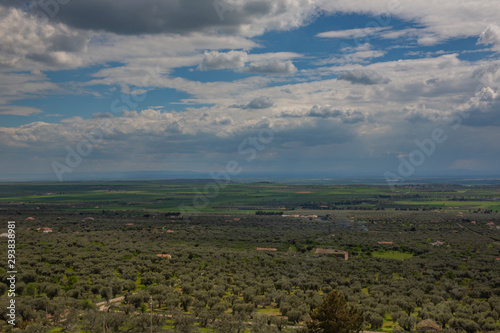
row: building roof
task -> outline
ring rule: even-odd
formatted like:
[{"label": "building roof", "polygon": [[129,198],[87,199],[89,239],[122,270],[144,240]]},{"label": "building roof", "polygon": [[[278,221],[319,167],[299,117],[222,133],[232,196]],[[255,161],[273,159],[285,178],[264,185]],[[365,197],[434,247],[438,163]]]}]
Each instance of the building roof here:
[{"label": "building roof", "polygon": [[257,251],[267,251],[276,252],[279,251],[275,248],[256,248]]},{"label": "building roof", "polygon": [[345,259],[343,260],[348,260],[349,254],[348,252],[342,250],[334,249],[330,249],[316,248],[315,253],[315,254],[320,255],[326,255],[338,257]]},{"label": "building roof", "polygon": [[379,241],[378,244],[391,245],[395,244],[391,241]]},{"label": "building roof", "polygon": [[170,260],[171,256],[170,254],[157,254],[157,257],[165,258],[169,258]]}]

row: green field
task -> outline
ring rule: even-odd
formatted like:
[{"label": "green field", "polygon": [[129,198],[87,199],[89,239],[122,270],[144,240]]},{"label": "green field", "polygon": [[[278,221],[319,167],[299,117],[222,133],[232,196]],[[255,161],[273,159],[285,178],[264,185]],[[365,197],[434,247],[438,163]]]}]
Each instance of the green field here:
[{"label": "green field", "polygon": [[55,205],[60,209],[75,209],[96,210],[101,209],[124,210],[135,210],[140,209],[163,212],[175,211],[212,212],[236,212],[261,210],[274,211],[302,209],[414,209],[473,210],[498,210],[500,206],[500,186],[421,185],[390,188],[386,186],[344,185],[293,185],[264,182],[243,184],[237,183],[219,184],[212,180],[174,181],[160,181],[69,183],[36,183],[0,184],[0,204],[19,203],[26,205]]},{"label": "green field", "polygon": [[408,253],[396,251],[376,251],[372,253],[372,256],[378,258],[392,259],[401,260],[408,259],[413,257],[413,253]]}]

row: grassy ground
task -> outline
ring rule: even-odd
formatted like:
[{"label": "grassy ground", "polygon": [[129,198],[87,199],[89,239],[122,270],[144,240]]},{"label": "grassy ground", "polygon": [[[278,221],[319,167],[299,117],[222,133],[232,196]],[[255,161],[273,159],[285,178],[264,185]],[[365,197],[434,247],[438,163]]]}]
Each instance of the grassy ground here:
[{"label": "grassy ground", "polygon": [[389,259],[393,259],[400,260],[408,259],[413,257],[413,253],[407,253],[396,251],[383,251],[385,252],[380,251],[376,251],[372,253],[373,257]]}]

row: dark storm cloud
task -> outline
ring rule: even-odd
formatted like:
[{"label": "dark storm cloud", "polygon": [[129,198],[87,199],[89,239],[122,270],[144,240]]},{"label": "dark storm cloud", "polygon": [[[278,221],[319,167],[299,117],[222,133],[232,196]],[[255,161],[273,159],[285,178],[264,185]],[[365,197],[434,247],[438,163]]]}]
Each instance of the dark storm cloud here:
[{"label": "dark storm cloud", "polygon": [[285,61],[278,59],[271,59],[263,61],[252,63],[246,68],[241,71],[250,73],[271,74],[286,74],[290,75],[296,73],[297,69],[293,63],[289,60]]},{"label": "dark storm cloud", "polygon": [[372,85],[377,84],[386,84],[392,81],[388,78],[384,77],[378,73],[374,71],[366,70],[363,71],[359,70],[354,70],[352,71],[346,71],[339,75],[338,79],[348,81],[354,84]]},{"label": "dark storm cloud", "polygon": [[[30,7],[39,11],[44,10],[52,20],[64,23],[73,27],[88,30],[101,30],[121,34],[142,34],[171,33],[182,34],[216,28],[228,32],[237,32],[240,25],[250,23],[256,18],[282,12],[282,6],[272,6],[271,2],[263,1],[254,1],[238,7],[229,4],[221,0],[129,0],[73,0],[65,4],[59,4],[55,1],[41,0],[37,2],[32,2]],[[14,6],[25,9],[26,5],[21,1],[6,0],[3,6]]]},{"label": "dark storm cloud", "polygon": [[366,121],[366,116],[362,112],[355,110],[346,110],[328,105],[321,106],[315,105],[311,109],[307,115],[310,117],[329,118],[339,118],[343,123],[350,124],[354,124]]}]

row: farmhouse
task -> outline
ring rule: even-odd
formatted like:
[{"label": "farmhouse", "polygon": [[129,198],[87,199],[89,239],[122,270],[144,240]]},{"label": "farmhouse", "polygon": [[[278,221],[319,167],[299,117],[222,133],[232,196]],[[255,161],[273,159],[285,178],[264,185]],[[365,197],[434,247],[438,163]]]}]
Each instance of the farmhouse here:
[{"label": "farmhouse", "polygon": [[170,258],[172,258],[170,254],[157,254],[157,257],[164,258],[172,259]]},{"label": "farmhouse", "polygon": [[333,256],[337,257],[342,258],[345,260],[348,260],[348,252],[340,250],[332,249],[330,249],[316,248],[315,253],[317,255],[324,255]]},{"label": "farmhouse", "polygon": [[379,241],[378,244],[383,245],[393,245],[395,244],[391,241]]},{"label": "farmhouse", "polygon": [[276,252],[279,251],[275,248],[256,248],[257,251],[265,251],[272,252]]}]

